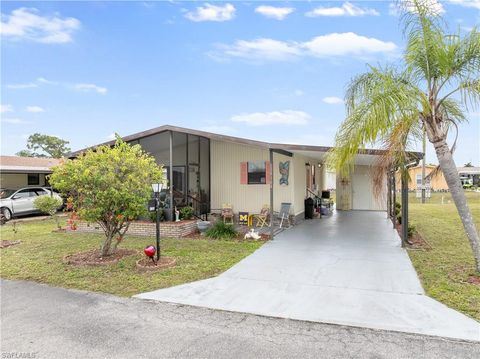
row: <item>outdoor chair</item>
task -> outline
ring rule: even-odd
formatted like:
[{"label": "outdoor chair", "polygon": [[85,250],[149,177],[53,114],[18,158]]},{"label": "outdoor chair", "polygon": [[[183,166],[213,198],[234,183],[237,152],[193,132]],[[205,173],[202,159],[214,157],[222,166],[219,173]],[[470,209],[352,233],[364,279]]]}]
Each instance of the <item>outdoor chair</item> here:
[{"label": "outdoor chair", "polygon": [[222,206],[221,217],[223,218],[223,222],[225,223],[234,224],[234,217],[233,208],[231,204],[223,204]]},{"label": "outdoor chair", "polygon": [[276,213],[276,219],[277,217],[280,221],[279,227],[282,228],[283,228],[283,224],[285,220],[286,221],[288,225],[287,229],[288,228],[291,226],[290,219],[290,213],[291,203],[281,203],[280,212]]},{"label": "outdoor chair", "polygon": [[270,212],[269,206],[268,205],[264,205],[261,210],[259,214],[254,215],[254,219],[256,219],[256,227],[263,228],[264,226],[268,226],[267,222]]}]

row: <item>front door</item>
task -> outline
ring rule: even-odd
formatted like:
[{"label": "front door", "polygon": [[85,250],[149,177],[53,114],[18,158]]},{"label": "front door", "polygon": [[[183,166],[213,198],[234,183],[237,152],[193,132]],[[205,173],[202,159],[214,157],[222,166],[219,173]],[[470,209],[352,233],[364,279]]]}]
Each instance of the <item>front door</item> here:
[{"label": "front door", "polygon": [[368,210],[372,209],[372,202],[371,204],[372,197],[372,193],[371,178],[368,171],[359,171],[352,174],[352,190],[353,194],[352,199],[352,209],[357,210]]}]

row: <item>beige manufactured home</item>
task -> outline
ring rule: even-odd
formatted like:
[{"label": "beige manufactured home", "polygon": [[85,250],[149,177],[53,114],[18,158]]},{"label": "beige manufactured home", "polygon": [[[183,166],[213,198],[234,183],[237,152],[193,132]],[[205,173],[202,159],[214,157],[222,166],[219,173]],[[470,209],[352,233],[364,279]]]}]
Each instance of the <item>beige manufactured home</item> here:
[{"label": "beige manufactured home", "polygon": [[[134,144],[139,144],[162,165],[170,185],[164,194],[167,208],[180,207],[186,205],[193,206],[197,215],[219,211],[223,204],[231,204],[235,213],[241,212],[258,213],[264,205],[273,206],[273,211],[279,211],[281,203],[291,203],[291,215],[302,217],[304,212],[304,202],[307,197],[318,195],[327,187],[325,158],[330,147],[271,143],[252,140],[173,126],[167,125],[124,137],[125,141]],[[356,157],[354,169],[348,178],[338,178],[336,184],[337,210],[386,210],[387,204],[386,196],[374,196],[372,190],[372,181],[371,170],[380,151],[374,150],[365,150]],[[84,150],[80,150],[72,154],[73,158]],[[111,141],[103,144],[111,145],[115,142]]]}]

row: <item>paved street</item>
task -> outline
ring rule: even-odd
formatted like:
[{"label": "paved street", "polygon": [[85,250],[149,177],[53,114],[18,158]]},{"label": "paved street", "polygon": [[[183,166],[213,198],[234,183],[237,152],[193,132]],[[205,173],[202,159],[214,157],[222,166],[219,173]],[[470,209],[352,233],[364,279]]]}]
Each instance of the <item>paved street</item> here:
[{"label": "paved street", "polygon": [[256,358],[454,358],[480,358],[480,344],[417,335],[273,318],[172,304],[55,288],[28,282],[1,281],[1,350],[3,358],[14,352],[33,355],[37,358]]}]

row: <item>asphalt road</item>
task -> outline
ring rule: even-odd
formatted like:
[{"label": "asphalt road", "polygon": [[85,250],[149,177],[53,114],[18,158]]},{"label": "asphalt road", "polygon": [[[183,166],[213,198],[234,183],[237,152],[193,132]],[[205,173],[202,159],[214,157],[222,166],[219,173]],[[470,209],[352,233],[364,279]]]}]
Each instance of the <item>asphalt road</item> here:
[{"label": "asphalt road", "polygon": [[437,358],[480,358],[480,343],[471,343],[432,337],[273,318],[156,302],[51,287],[34,283],[1,280],[1,358],[211,358]]}]

